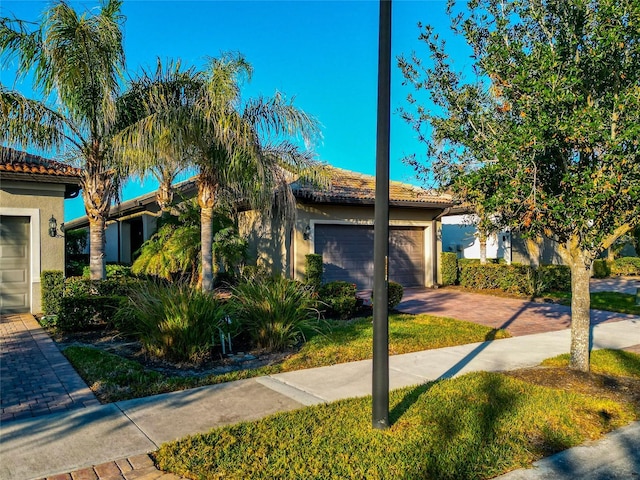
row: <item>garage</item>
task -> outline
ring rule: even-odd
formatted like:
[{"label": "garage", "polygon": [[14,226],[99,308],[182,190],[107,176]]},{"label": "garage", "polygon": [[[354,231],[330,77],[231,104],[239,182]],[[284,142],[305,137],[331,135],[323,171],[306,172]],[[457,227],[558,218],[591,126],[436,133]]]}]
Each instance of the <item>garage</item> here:
[{"label": "garage", "polygon": [[[359,289],[371,289],[373,285],[374,261],[373,263],[374,233],[372,225],[316,224],[314,230],[314,249],[316,254],[322,254],[324,266],[324,282],[341,280],[356,284]],[[390,280],[397,282],[406,287],[424,286],[425,270],[425,262],[424,227],[398,227],[394,226],[389,229],[390,238],[389,255]]]},{"label": "garage", "polygon": [[30,218],[17,216],[0,216],[0,283],[2,287],[0,294],[0,309],[2,313],[19,312],[28,312],[30,308],[30,265],[29,244]]}]

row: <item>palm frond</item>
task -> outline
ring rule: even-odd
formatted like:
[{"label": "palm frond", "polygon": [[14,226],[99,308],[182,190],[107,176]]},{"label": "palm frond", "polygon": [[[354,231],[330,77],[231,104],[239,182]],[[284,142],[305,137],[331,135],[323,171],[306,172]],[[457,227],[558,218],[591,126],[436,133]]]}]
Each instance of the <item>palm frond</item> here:
[{"label": "palm frond", "polygon": [[28,99],[18,92],[9,90],[0,84],[0,139],[5,143],[17,145],[26,150],[30,145],[43,150],[59,149],[67,142],[73,143],[77,149],[82,146],[78,141],[78,132],[74,125],[64,116],[48,107],[43,103],[39,101]]}]

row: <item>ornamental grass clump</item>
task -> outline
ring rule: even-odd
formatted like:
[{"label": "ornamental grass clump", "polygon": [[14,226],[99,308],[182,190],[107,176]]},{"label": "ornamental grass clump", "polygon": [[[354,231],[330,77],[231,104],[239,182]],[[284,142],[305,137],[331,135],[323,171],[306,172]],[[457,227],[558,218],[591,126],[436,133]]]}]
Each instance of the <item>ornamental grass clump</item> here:
[{"label": "ornamental grass clump", "polygon": [[146,351],[153,356],[179,362],[199,362],[215,345],[221,330],[229,328],[225,320],[225,312],[222,302],[212,294],[203,292],[187,284],[171,284],[159,281],[140,282],[138,288],[132,291],[127,305],[117,313],[117,323],[121,329],[138,337]]},{"label": "ornamental grass clump", "polygon": [[313,297],[313,288],[296,281],[281,277],[261,278],[247,278],[237,286],[233,287],[232,304],[233,320],[239,322],[241,328],[250,338],[255,346],[270,351],[282,351],[297,344],[305,338],[305,334],[316,329],[319,315],[314,306],[316,302]]}]

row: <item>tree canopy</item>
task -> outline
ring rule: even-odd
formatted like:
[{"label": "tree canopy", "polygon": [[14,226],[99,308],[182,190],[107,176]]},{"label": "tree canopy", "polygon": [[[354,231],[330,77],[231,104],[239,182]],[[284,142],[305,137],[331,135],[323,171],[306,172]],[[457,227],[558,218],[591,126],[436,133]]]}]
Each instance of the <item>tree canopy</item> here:
[{"label": "tree canopy", "polygon": [[[542,235],[557,242],[559,253],[572,271],[572,366],[587,371],[589,355],[589,271],[593,261],[618,238],[636,227],[640,220],[640,163],[638,143],[640,139],[640,3],[634,0],[472,0],[459,9],[453,1],[448,6],[453,32],[463,35],[472,49],[473,75],[455,72],[438,33],[431,26],[423,27],[420,38],[428,48],[427,60],[416,54],[398,59],[406,81],[421,92],[428,91],[431,107],[409,96],[409,106],[403,110],[403,117],[421,134],[427,146],[428,168],[445,187],[453,189],[461,200],[475,202],[506,226],[529,235]],[[411,160],[418,169],[426,167],[417,159]]]},{"label": "tree canopy", "polygon": [[40,99],[28,99],[20,93],[0,84],[0,140],[23,149],[31,147],[47,151],[58,151],[64,160],[82,167],[81,187],[86,211],[90,224],[90,262],[92,279],[103,279],[105,274],[104,251],[104,225],[120,179],[118,164],[114,159],[111,140],[118,127],[118,99],[124,63],[122,32],[124,19],[120,12],[121,0],[104,0],[98,12],[79,14],[65,1],[57,1],[44,11],[41,23],[37,25],[8,17],[0,18],[0,45],[3,62],[16,61],[18,77],[32,76],[34,89],[40,95]]}]

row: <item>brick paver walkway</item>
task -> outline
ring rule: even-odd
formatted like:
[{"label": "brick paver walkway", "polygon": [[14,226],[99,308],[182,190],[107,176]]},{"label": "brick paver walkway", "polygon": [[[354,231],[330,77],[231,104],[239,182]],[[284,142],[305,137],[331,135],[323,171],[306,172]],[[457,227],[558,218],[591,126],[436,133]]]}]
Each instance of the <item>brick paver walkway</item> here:
[{"label": "brick paver walkway", "polygon": [[41,328],[33,316],[29,314],[14,314],[0,317],[0,400],[1,412],[0,421],[4,422],[19,418],[38,416],[69,409],[99,404],[98,400],[58,349],[55,344]]},{"label": "brick paver walkway", "polygon": [[170,473],[166,473],[161,471],[156,468],[151,458],[147,455],[140,455],[102,464],[68,473],[52,476],[41,480],[178,480],[182,478]]},{"label": "brick paver walkway", "polygon": [[[495,328],[505,329],[513,336],[526,335],[566,329],[570,327],[571,319],[570,307],[552,303],[537,303],[524,300],[464,292],[449,288],[439,289],[409,288],[404,291],[403,301],[395,308],[400,311],[410,313],[425,313],[465,320]],[[619,313],[591,310],[591,321],[593,325],[605,322],[619,321],[639,317]]]}]

